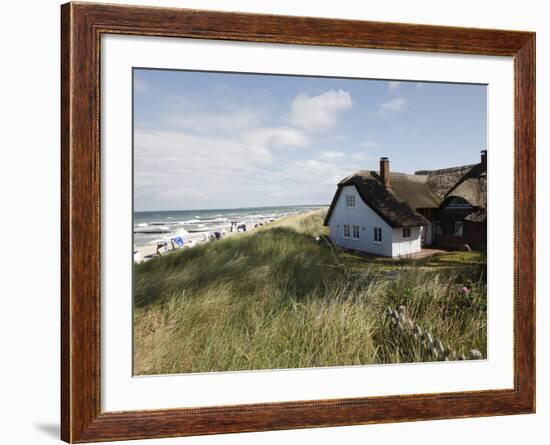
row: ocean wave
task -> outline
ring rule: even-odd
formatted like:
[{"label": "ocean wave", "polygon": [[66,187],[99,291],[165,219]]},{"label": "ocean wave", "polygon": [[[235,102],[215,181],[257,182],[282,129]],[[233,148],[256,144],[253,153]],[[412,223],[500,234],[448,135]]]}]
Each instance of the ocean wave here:
[{"label": "ocean wave", "polygon": [[229,219],[224,217],[219,217],[221,218],[208,219],[199,221],[202,223],[216,223],[225,222],[229,221]]},{"label": "ocean wave", "polygon": [[157,234],[163,233],[167,233],[171,232],[171,231],[170,227],[166,226],[156,226],[152,227],[149,226],[145,227],[135,227],[134,229],[134,233],[139,233],[152,234],[159,233]]}]

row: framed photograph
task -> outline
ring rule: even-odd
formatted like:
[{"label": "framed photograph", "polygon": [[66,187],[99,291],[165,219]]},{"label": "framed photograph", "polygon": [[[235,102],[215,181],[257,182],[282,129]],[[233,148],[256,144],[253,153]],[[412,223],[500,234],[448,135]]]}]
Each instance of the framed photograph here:
[{"label": "framed photograph", "polygon": [[68,2],[62,6],[62,179],[62,419],[61,438],[70,443],[531,413],[535,412],[535,33],[524,32]]}]

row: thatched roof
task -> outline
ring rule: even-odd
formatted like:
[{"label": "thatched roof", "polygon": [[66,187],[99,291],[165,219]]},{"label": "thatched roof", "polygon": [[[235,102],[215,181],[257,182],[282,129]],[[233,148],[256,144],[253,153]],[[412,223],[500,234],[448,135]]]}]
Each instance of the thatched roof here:
[{"label": "thatched roof", "polygon": [[325,226],[329,223],[330,216],[337,201],[342,187],[349,185],[354,185],[364,202],[385,220],[391,227],[407,227],[423,225],[429,223],[423,216],[418,213],[416,209],[435,209],[440,207],[446,199],[453,197],[460,197],[466,200],[475,209],[466,219],[471,221],[480,222],[485,221],[486,215],[486,174],[483,170],[481,164],[475,164],[444,169],[419,171],[414,174],[390,173],[390,181],[391,189],[386,189],[378,173],[373,171],[360,171],[344,179],[338,183],[338,188],[325,219]]},{"label": "thatched roof", "polygon": [[417,212],[406,202],[399,198],[392,190],[388,190],[382,183],[379,174],[373,171],[361,171],[343,180],[338,184],[338,188],[327,214],[324,225],[328,225],[329,219],[343,187],[348,185],[355,186],[363,201],[374,211],[392,227],[411,227],[429,224],[428,220]]},{"label": "thatched roof", "polygon": [[396,173],[390,172],[390,180],[391,188],[400,199],[405,201],[412,207],[416,209],[421,208],[437,208],[440,204],[440,199],[432,190],[428,181],[428,176],[422,175],[416,175],[400,173]]},{"label": "thatched roof", "polygon": [[439,197],[439,203],[436,208],[446,199],[450,197],[460,197],[466,200],[474,207],[486,208],[486,172],[482,170],[481,164],[470,165],[437,170],[416,172],[415,175],[425,176],[433,193]]},{"label": "thatched roof", "polygon": [[470,169],[458,182],[452,189],[447,192],[447,197],[456,196],[461,197],[470,203],[473,207],[486,208],[487,199],[486,178],[486,172],[481,171],[481,165],[477,164]]},{"label": "thatched roof", "polygon": [[415,172],[415,175],[424,176],[429,184],[431,190],[438,198],[437,208],[447,196],[448,192],[455,187],[460,180],[476,165],[464,165],[466,166],[461,166],[443,169],[433,170],[424,170]]}]

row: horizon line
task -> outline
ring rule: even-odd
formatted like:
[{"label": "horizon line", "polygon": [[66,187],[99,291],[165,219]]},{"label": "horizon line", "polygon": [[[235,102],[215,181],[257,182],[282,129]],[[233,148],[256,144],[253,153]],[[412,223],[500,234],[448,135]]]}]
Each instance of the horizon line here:
[{"label": "horizon line", "polygon": [[286,205],[264,206],[239,207],[225,208],[213,208],[191,209],[175,209],[151,210],[133,210],[133,213],[154,212],[167,212],[190,211],[202,211],[225,210],[234,210],[257,209],[273,208],[290,207],[314,207],[318,206],[320,207],[331,206],[328,202],[327,204],[303,204],[295,205],[297,204]]}]

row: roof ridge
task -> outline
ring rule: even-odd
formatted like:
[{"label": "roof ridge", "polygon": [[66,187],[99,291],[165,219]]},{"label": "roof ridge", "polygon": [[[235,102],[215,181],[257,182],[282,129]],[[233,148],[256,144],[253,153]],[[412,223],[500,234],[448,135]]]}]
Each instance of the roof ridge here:
[{"label": "roof ridge", "polygon": [[477,165],[479,165],[479,163],[475,163],[477,164],[471,164],[459,166],[443,168],[444,169],[427,170],[423,170],[415,171],[414,175],[427,175],[434,174],[445,173],[462,170],[463,169],[472,168]]}]

